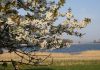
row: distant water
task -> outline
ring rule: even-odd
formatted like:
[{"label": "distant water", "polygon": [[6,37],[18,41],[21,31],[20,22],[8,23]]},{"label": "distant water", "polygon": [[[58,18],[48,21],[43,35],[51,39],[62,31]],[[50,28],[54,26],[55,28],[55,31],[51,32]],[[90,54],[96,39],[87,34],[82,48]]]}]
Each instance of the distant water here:
[{"label": "distant water", "polygon": [[69,53],[79,53],[83,51],[96,50],[100,50],[100,44],[75,44],[71,46],[72,47],[66,48],[56,49],[52,51],[49,52],[56,52]]}]

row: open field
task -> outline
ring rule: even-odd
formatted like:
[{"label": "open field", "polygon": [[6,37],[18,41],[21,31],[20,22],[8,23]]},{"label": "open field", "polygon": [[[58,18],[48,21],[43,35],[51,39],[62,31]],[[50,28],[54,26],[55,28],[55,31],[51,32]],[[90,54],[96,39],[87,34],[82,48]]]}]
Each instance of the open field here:
[{"label": "open field", "polygon": [[[55,63],[53,65],[47,66],[33,66],[25,65],[21,65],[19,66],[20,70],[100,70],[100,61],[94,61],[90,60],[92,61],[86,60],[88,61],[70,61],[66,62],[68,61],[64,62],[66,64],[61,66],[60,63],[61,62],[63,61],[58,62],[58,63],[56,66]],[[7,70],[13,70],[13,66],[9,64],[6,69]],[[3,68],[1,64],[0,66],[0,70],[3,70]]]},{"label": "open field", "polygon": [[[52,55],[50,56],[52,56],[54,60],[53,59],[53,64],[48,66],[32,66],[26,65],[28,66],[24,65],[19,65],[20,69],[23,70],[100,70],[100,51],[84,51],[86,52],[82,52],[77,54],[61,53],[52,53]],[[13,54],[15,53],[8,54],[10,53],[4,53],[6,54],[1,54],[0,56],[0,60],[11,60],[11,58],[16,59],[14,60],[19,60],[19,59],[18,55]],[[38,52],[37,51],[36,55],[46,55],[50,54],[46,52],[40,52],[42,53]],[[9,64],[6,70],[12,70],[13,66]],[[3,70],[3,68],[1,64],[0,66],[0,70]]]},{"label": "open field", "polygon": [[[51,58],[52,56],[54,60],[100,60],[100,51],[84,51],[86,52],[74,53],[51,53],[51,54]],[[21,58],[13,52],[12,53],[8,53],[0,54],[0,61],[3,60],[9,60],[13,59],[18,60]],[[42,55],[40,56],[45,55],[49,55],[50,53],[46,52],[36,52],[35,55]],[[19,54],[27,58],[27,56],[20,53],[17,54]],[[33,53],[32,53],[33,55],[35,54]]]}]

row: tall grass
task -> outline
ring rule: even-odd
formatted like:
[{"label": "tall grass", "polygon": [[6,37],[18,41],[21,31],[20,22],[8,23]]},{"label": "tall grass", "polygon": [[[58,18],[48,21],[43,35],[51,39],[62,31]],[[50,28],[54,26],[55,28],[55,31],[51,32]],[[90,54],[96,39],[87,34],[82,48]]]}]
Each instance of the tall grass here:
[{"label": "tall grass", "polygon": [[[83,60],[85,61],[81,60],[71,60],[67,61],[55,61],[53,65],[47,66],[34,66],[26,65],[22,65],[18,66],[20,67],[20,70],[100,70],[100,61],[98,60]],[[13,66],[10,64],[9,63],[6,69],[7,70],[13,70]],[[0,66],[0,70],[4,70],[3,65],[2,67],[2,63]]]}]

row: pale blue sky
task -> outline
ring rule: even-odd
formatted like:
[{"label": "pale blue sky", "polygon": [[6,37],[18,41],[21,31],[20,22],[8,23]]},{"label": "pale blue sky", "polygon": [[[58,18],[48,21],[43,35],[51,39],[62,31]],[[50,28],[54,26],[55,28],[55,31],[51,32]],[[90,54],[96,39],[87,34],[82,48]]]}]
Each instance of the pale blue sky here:
[{"label": "pale blue sky", "polygon": [[82,18],[87,17],[91,18],[92,22],[91,24],[90,24],[85,28],[80,31],[87,34],[83,36],[84,37],[80,39],[80,38],[75,37],[71,36],[72,37],[68,36],[68,38],[74,39],[72,40],[77,41],[87,42],[95,40],[95,39],[98,40],[100,39],[100,14],[99,16],[100,10],[100,0],[65,0],[67,1],[63,9],[60,10],[65,11],[66,11],[66,7],[68,9],[70,6],[72,9],[72,11],[74,15],[77,19],[84,19]]},{"label": "pale blue sky", "polygon": [[[87,34],[83,36],[84,37],[80,39],[80,38],[73,36],[67,36],[69,40],[70,39],[71,39],[77,42],[78,41],[86,42],[90,42],[94,40],[99,40],[100,38],[100,15],[99,17],[100,9],[100,0],[66,0],[66,5],[65,3],[64,8],[61,9],[62,12],[66,12],[69,7],[73,8],[72,9],[72,11],[75,17],[80,20],[86,17],[87,17],[91,18],[92,22],[91,24],[90,24],[85,28],[80,31]],[[25,14],[25,12],[21,10],[21,14]]]}]

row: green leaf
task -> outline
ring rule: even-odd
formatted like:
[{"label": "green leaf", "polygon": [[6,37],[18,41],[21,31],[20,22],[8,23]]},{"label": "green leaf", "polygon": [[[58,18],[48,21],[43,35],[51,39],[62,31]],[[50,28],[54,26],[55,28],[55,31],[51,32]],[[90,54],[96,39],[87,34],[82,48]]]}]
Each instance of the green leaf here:
[{"label": "green leaf", "polygon": [[58,14],[58,10],[56,8],[53,13],[53,17],[56,17]]},{"label": "green leaf", "polygon": [[39,0],[34,0],[35,2],[35,6],[37,4]]},{"label": "green leaf", "polygon": [[60,4],[63,6],[65,2],[65,0],[60,0]]}]

